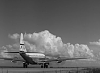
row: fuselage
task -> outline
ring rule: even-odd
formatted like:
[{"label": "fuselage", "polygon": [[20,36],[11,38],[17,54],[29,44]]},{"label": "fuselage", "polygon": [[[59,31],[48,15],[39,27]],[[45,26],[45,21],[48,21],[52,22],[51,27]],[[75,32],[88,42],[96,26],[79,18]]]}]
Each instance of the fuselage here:
[{"label": "fuselage", "polygon": [[37,61],[35,60],[42,58],[40,59],[45,58],[45,55],[40,53],[28,53],[20,52],[20,54],[25,61],[26,63],[31,64],[37,64]]},{"label": "fuselage", "polygon": [[32,58],[45,58],[45,55],[40,53],[26,53],[26,55]]},{"label": "fuselage", "polygon": [[33,53],[29,52],[31,53],[25,52],[26,50],[24,44],[24,39],[23,41],[24,37],[23,33],[21,33],[20,40],[20,52],[19,53],[23,59],[24,59],[26,63],[31,64],[38,63],[33,59],[45,58],[45,55],[41,53],[34,53],[36,52]]}]

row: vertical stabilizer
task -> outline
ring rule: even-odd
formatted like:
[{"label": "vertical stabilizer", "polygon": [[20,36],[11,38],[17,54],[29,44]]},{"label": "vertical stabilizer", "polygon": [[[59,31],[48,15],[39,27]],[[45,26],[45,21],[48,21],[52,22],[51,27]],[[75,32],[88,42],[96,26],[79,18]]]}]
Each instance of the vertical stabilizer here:
[{"label": "vertical stabilizer", "polygon": [[[23,37],[23,33],[21,33],[20,38],[20,45],[24,45]],[[21,48],[21,47],[20,46],[20,48]]]},{"label": "vertical stabilizer", "polygon": [[23,41],[24,38],[23,33],[21,33],[20,38],[20,51],[26,51],[24,44],[24,39]]}]

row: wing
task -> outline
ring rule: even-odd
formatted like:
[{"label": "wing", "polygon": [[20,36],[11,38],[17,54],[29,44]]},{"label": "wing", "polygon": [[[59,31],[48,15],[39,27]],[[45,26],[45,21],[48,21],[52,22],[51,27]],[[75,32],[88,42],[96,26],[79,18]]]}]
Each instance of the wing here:
[{"label": "wing", "polygon": [[0,59],[5,60],[13,60],[13,58],[0,58]]},{"label": "wing", "polygon": [[19,59],[15,57],[16,58],[0,58],[0,59],[5,60],[9,60],[13,62],[22,61],[20,62],[25,62],[25,60],[21,59]]},{"label": "wing", "polygon": [[86,58],[60,58],[60,60],[59,58],[57,62],[60,63],[63,61],[70,60],[77,60],[84,59],[88,59]]},{"label": "wing", "polygon": [[59,61],[70,60],[75,60],[84,59],[88,59],[86,58],[59,58],[58,61],[61,60]]},{"label": "wing", "polygon": [[88,59],[86,58],[56,58],[58,59],[53,59],[43,60],[40,62],[47,62],[58,61],[56,62],[61,63],[63,61],[69,60],[73,60],[84,59]]}]

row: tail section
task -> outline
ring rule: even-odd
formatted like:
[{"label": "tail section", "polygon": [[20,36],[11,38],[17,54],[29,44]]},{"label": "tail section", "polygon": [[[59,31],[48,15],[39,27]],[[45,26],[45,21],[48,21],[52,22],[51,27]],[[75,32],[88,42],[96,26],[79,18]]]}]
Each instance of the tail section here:
[{"label": "tail section", "polygon": [[40,53],[38,52],[27,52],[25,46],[24,41],[24,37],[23,33],[21,33],[20,38],[20,51],[18,52],[4,52],[7,53],[22,53],[20,52],[29,53]]},{"label": "tail section", "polygon": [[21,33],[20,38],[20,50],[23,50],[24,46],[23,35],[23,33]]},{"label": "tail section", "polygon": [[20,38],[20,51],[18,52],[4,52],[7,53],[15,53],[26,52],[26,49],[24,43],[24,39],[23,41],[24,38],[23,33],[21,33]]},{"label": "tail section", "polygon": [[23,41],[24,37],[23,33],[21,33],[20,38],[20,51],[22,51],[26,52],[26,49],[24,43],[24,39]]}]

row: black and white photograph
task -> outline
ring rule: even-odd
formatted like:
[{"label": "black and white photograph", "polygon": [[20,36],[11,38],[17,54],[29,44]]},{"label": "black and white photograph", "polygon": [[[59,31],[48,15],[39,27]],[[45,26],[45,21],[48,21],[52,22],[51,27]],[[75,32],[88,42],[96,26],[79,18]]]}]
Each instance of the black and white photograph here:
[{"label": "black and white photograph", "polygon": [[100,1],[98,0],[0,0],[0,73],[100,73]]}]

